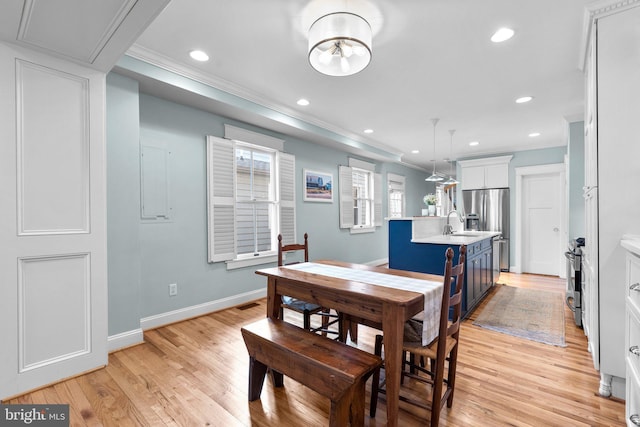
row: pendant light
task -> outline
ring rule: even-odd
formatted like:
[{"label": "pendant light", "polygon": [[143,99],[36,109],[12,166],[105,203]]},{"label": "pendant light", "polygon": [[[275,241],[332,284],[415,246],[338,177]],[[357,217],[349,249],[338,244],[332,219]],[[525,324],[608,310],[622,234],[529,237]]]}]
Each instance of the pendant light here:
[{"label": "pendant light", "polygon": [[438,118],[431,119],[433,126],[433,170],[432,175],[425,179],[425,181],[434,182],[438,182],[443,180],[444,179],[440,176],[436,174],[436,162],[435,139],[435,129],[437,124],[439,120]]},{"label": "pendant light", "polygon": [[449,178],[442,184],[449,185],[454,185],[460,183],[452,177],[453,173],[453,163],[452,154],[453,136],[455,132],[455,129],[451,129],[453,130],[449,130],[450,136],[450,154],[449,158],[450,166],[450,171]]}]

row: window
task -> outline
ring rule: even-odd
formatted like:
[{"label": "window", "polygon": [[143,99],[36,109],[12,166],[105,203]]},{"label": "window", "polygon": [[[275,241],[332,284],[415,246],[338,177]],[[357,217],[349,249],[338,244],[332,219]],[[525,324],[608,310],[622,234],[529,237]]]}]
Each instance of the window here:
[{"label": "window", "polygon": [[248,145],[242,145],[238,143],[235,148],[236,176],[235,209],[236,213],[235,222],[235,237],[237,244],[236,252],[238,257],[249,255],[254,256],[272,250],[272,232],[277,229],[275,225],[276,214],[275,179],[273,175],[275,164],[275,152],[261,149]]},{"label": "window", "polygon": [[374,232],[376,226],[382,226],[382,194],[381,175],[374,172],[375,165],[354,159],[350,159],[349,166],[340,166],[339,170],[340,188],[340,228],[350,228],[352,232]]},{"label": "window", "polygon": [[389,218],[400,218],[405,216],[405,211],[406,207],[405,200],[405,178],[406,177],[389,173],[387,174],[388,190],[388,214]]},{"label": "window", "polygon": [[277,254],[277,234],[282,233],[284,242],[295,242],[295,157],[266,146],[208,136],[207,141],[208,211],[209,229],[208,233],[209,255],[209,262],[226,261],[229,269],[274,261]]},{"label": "window", "polygon": [[437,216],[445,216],[453,210],[457,210],[456,203],[456,185],[436,185],[436,193],[438,200],[437,205]]}]

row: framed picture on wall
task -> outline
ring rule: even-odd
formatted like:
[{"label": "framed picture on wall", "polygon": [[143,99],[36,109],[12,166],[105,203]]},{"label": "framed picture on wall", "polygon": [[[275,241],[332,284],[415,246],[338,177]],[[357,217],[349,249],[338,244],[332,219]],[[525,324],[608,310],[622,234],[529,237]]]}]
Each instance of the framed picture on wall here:
[{"label": "framed picture on wall", "polygon": [[333,202],[333,178],[331,173],[322,172],[305,169],[303,171],[304,187],[303,185],[304,193],[303,201],[321,202]]}]

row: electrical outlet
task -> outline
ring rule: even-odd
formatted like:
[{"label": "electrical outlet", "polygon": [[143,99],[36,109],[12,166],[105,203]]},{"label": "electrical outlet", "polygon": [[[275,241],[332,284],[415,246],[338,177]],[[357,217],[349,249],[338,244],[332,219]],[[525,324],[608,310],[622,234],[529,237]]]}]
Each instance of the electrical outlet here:
[{"label": "electrical outlet", "polygon": [[176,283],[172,283],[174,284],[169,284],[169,296],[176,296],[178,292],[177,285]]}]

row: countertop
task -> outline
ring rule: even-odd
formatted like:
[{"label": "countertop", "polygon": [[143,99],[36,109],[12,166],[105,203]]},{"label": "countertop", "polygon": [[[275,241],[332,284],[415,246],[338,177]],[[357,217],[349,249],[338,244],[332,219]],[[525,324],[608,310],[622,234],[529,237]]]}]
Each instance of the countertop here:
[{"label": "countertop", "polygon": [[628,234],[623,236],[620,242],[622,247],[635,254],[640,255],[640,235],[630,235]]},{"label": "countertop", "polygon": [[450,235],[439,234],[422,238],[412,239],[411,242],[416,243],[437,244],[466,245],[478,242],[492,237],[501,235],[501,232],[491,231],[460,231]]}]

